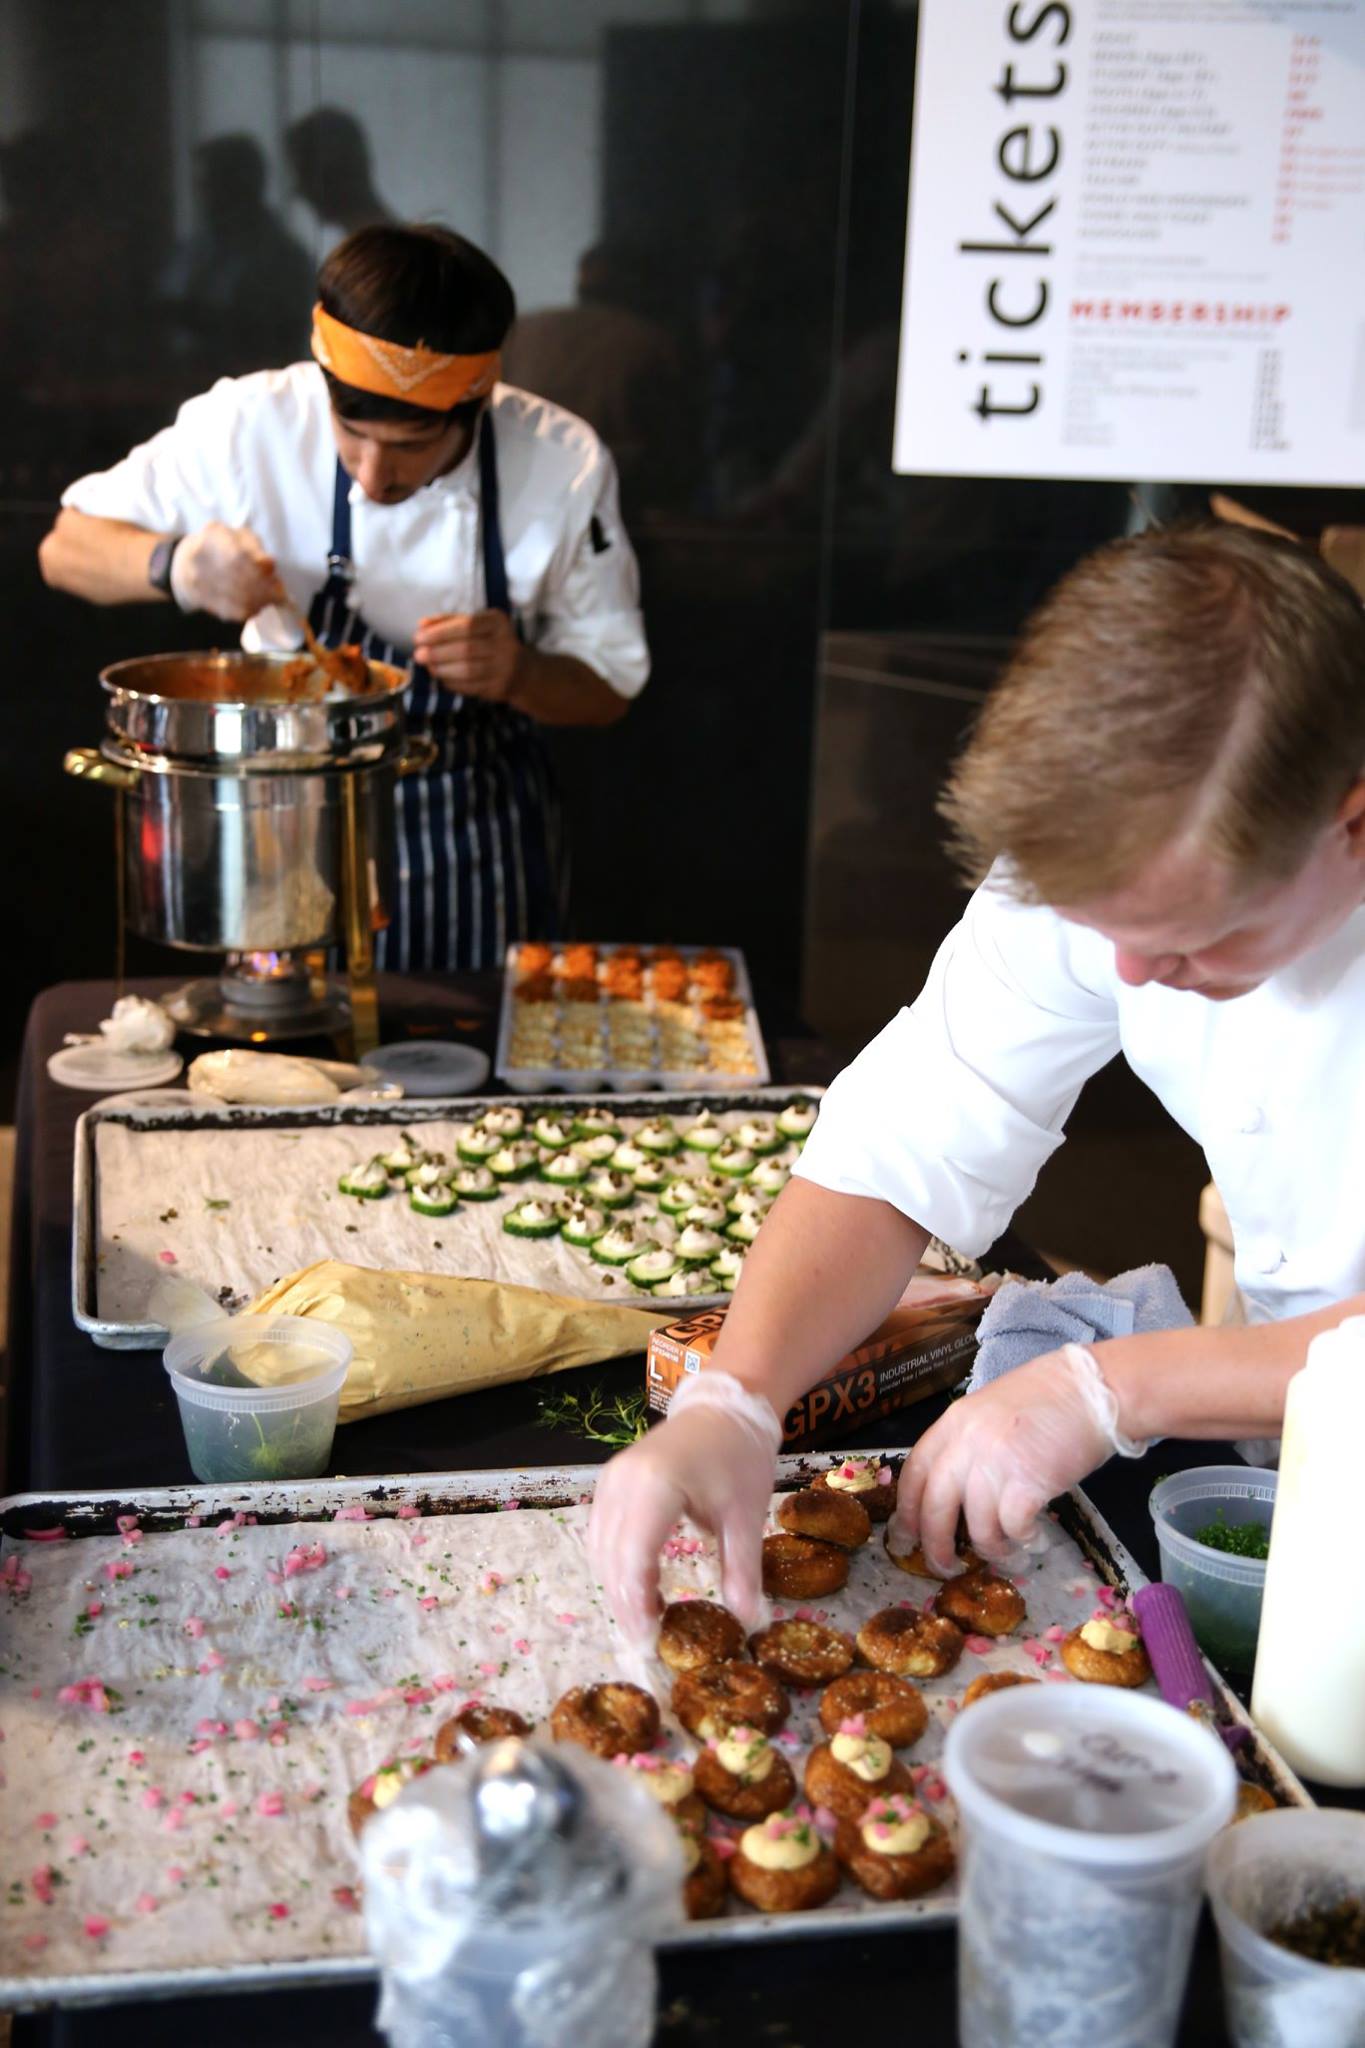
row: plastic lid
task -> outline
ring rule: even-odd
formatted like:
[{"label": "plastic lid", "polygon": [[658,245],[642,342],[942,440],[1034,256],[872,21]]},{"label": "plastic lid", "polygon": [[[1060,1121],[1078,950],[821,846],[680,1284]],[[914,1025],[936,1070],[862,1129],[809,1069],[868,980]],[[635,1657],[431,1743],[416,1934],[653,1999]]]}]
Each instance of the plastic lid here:
[{"label": "plastic lid", "polygon": [[1034,1852],[1074,1863],[1103,1867],[1157,1865],[1196,1855],[1232,1815],[1236,1794],[1236,1770],[1223,1744],[1195,1720],[1149,1695],[1079,1684],[1064,1688],[1023,1687],[991,1695],[954,1720],[944,1749],[944,1775],[965,1820]]},{"label": "plastic lid", "polygon": [[297,1407],[339,1392],[353,1356],[351,1338],[332,1326],[306,1318],[243,1315],[219,1320],[181,1332],[166,1348],[162,1360],[178,1395],[202,1406],[259,1413]]},{"label": "plastic lid", "polygon": [[401,1083],[407,1097],[441,1097],[468,1094],[480,1088],[487,1080],[492,1066],[488,1055],[476,1046],[450,1041],[419,1039],[379,1047],[361,1056],[361,1066]]}]

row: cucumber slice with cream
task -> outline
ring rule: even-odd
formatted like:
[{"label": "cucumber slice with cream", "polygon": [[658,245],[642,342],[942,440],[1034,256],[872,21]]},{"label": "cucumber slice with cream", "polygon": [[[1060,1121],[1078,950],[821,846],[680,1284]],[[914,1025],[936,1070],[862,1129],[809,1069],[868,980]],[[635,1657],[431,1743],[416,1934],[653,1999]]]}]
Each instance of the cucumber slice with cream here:
[{"label": "cucumber slice with cream", "polygon": [[526,1177],[535,1170],[539,1159],[538,1147],[529,1142],[515,1139],[505,1143],[486,1160],[487,1167],[499,1181],[504,1183]]},{"label": "cucumber slice with cream", "polygon": [[777,1128],[787,1138],[802,1141],[813,1128],[818,1116],[818,1106],[810,1102],[792,1101],[776,1117]]},{"label": "cucumber slice with cream", "polygon": [[577,1186],[583,1182],[588,1171],[587,1163],[573,1147],[553,1154],[542,1162],[540,1171],[542,1179],[554,1185],[567,1186]]},{"label": "cucumber slice with cream", "polygon": [[747,1245],[753,1242],[762,1227],[763,1216],[753,1211],[735,1219],[726,1227],[725,1234],[726,1239],[732,1242]]},{"label": "cucumber slice with cream", "polygon": [[650,1155],[630,1139],[625,1139],[615,1147],[611,1163],[617,1170],[627,1174],[633,1174],[635,1170],[643,1164]]},{"label": "cucumber slice with cream", "polygon": [[497,1179],[486,1166],[466,1166],[454,1176],[454,1186],[461,1199],[479,1201],[492,1199],[502,1191]]},{"label": "cucumber slice with cream", "polygon": [[360,1200],[379,1200],[390,1192],[390,1176],[384,1158],[376,1158],[350,1169],[339,1178],[338,1187],[341,1192]]},{"label": "cucumber slice with cream", "polygon": [[609,1166],[590,1176],[585,1185],[585,1193],[596,1204],[609,1209],[626,1207],[634,1201],[637,1192],[629,1175]]},{"label": "cucumber slice with cream", "polygon": [[723,1240],[717,1231],[695,1224],[687,1224],[678,1236],[674,1248],[677,1255],[684,1263],[693,1264],[706,1263],[723,1249]]},{"label": "cucumber slice with cream", "polygon": [[492,1154],[502,1147],[504,1140],[502,1134],[480,1124],[476,1124],[463,1133],[457,1141],[457,1152],[462,1160],[475,1165],[484,1164]]},{"label": "cucumber slice with cream", "polygon": [[381,1155],[383,1165],[394,1176],[403,1177],[411,1169],[420,1163],[424,1155],[405,1132],[399,1142],[391,1151]]},{"label": "cucumber slice with cream", "polygon": [[560,1230],[560,1219],[553,1205],[547,1200],[537,1197],[530,1197],[514,1205],[503,1218],[503,1228],[506,1233],[523,1238],[548,1238]]},{"label": "cucumber slice with cream", "polygon": [[746,1254],[746,1247],[732,1244],[727,1246],[711,1260],[708,1270],[713,1279],[728,1289],[733,1287],[739,1276]]},{"label": "cucumber slice with cream", "polygon": [[718,1200],[727,1202],[736,1194],[733,1182],[725,1176],[713,1172],[698,1175],[691,1182],[692,1200]]},{"label": "cucumber slice with cream", "polygon": [[561,1234],[565,1242],[583,1248],[588,1248],[606,1233],[608,1216],[602,1209],[567,1200],[557,1205],[561,1220]]},{"label": "cucumber slice with cream", "polygon": [[681,1269],[669,1280],[653,1287],[650,1291],[655,1297],[664,1298],[688,1297],[716,1292],[716,1283],[706,1268]]},{"label": "cucumber slice with cream", "polygon": [[629,1260],[626,1267],[627,1276],[638,1286],[647,1289],[670,1279],[679,1269],[679,1261],[672,1252],[660,1247],[656,1247]]},{"label": "cucumber slice with cream", "polygon": [[565,1149],[571,1143],[572,1133],[571,1119],[545,1114],[536,1118],[532,1128],[532,1135],[541,1146],[551,1150]]},{"label": "cucumber slice with cream", "polygon": [[505,1139],[520,1138],[525,1130],[525,1114],[516,1104],[493,1105],[486,1110],[481,1122],[482,1127]]},{"label": "cucumber slice with cream", "polygon": [[658,1192],[658,1206],[666,1215],[682,1215],[697,1200],[694,1184],[686,1179],[671,1179]]},{"label": "cucumber slice with cream", "polygon": [[409,1194],[409,1206],[416,1213],[431,1217],[443,1217],[452,1214],[458,1206],[458,1197],[449,1182],[438,1181],[429,1185],[412,1188]]},{"label": "cucumber slice with cream", "polygon": [[590,1257],[601,1264],[619,1268],[623,1267],[646,1251],[659,1249],[656,1245],[629,1222],[617,1221],[590,1248]]},{"label": "cucumber slice with cream", "polygon": [[740,1144],[736,1138],[727,1136],[711,1156],[713,1164],[717,1172],[733,1179],[746,1177],[751,1171],[757,1157],[751,1149]]},{"label": "cucumber slice with cream", "polygon": [[757,1163],[750,1178],[750,1185],[768,1195],[775,1197],[790,1180],[790,1169],[774,1158],[762,1158]]},{"label": "cucumber slice with cream", "polygon": [[750,1185],[729,1188],[726,1205],[727,1211],[731,1218],[749,1214],[763,1215],[771,1205],[771,1197]]},{"label": "cucumber slice with cream", "polygon": [[784,1141],[772,1120],[757,1117],[744,1120],[735,1133],[736,1143],[761,1156],[780,1150]]},{"label": "cucumber slice with cream", "polygon": [[714,1152],[724,1140],[726,1133],[711,1111],[702,1111],[692,1123],[682,1131],[682,1145],[695,1152],[707,1154]]},{"label": "cucumber slice with cream", "polygon": [[666,1118],[659,1117],[649,1120],[637,1129],[634,1135],[637,1146],[656,1157],[665,1157],[679,1150],[682,1142],[673,1124]]},{"label": "cucumber slice with cream", "polygon": [[641,1165],[634,1169],[632,1177],[635,1186],[641,1191],[656,1194],[669,1184],[669,1173],[667,1167],[657,1158],[646,1158]]},{"label": "cucumber slice with cream", "polygon": [[706,1201],[694,1201],[682,1213],[682,1223],[693,1224],[709,1230],[721,1230],[728,1219],[728,1211],[724,1202],[716,1200]]},{"label": "cucumber slice with cream", "polygon": [[575,1140],[609,1135],[616,1142],[623,1136],[622,1128],[606,1108],[593,1108],[589,1107],[575,1117],[573,1125],[573,1136]]},{"label": "cucumber slice with cream", "polygon": [[584,1133],[576,1126],[572,1149],[592,1165],[604,1164],[612,1159],[618,1142],[618,1137],[610,1131],[603,1131]]}]

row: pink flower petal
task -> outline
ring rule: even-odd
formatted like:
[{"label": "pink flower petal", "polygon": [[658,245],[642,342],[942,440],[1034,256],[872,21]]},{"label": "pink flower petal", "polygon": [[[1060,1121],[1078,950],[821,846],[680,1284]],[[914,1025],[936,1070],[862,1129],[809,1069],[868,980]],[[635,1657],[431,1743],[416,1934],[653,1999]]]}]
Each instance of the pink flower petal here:
[{"label": "pink flower petal", "polygon": [[168,1866],[165,1873],[168,1884],[177,1886],[184,1882],[185,1872],[181,1866]]},{"label": "pink flower petal", "polygon": [[513,1647],[518,1654],[525,1655],[531,1651],[532,1645],[529,1639],[521,1637],[514,1640]]},{"label": "pink flower petal", "polygon": [[172,1252],[168,1250],[163,1250],[157,1255],[160,1262],[167,1265],[173,1265],[178,1263],[176,1255]]},{"label": "pink flower petal", "polygon": [[27,1934],[23,1937],[23,1946],[32,1953],[37,1953],[45,1949],[48,1944],[49,1937],[43,1933],[35,1931]]},{"label": "pink flower petal", "polygon": [[290,1908],[286,1903],[277,1901],[272,1903],[269,1907],[270,1918],[277,1921],[287,1919],[290,1915]]},{"label": "pink flower petal", "polygon": [[990,1653],[994,1647],[993,1639],[978,1635],[967,1635],[964,1640],[966,1649],[975,1655],[984,1656]]},{"label": "pink flower petal", "polygon": [[275,1791],[262,1793],[256,1803],[256,1811],[260,1816],[270,1818],[283,1816],[285,1809],[285,1803],[282,1793]]},{"label": "pink flower petal", "polygon": [[331,1895],[334,1904],[342,1911],[354,1912],[359,1910],[359,1897],[354,1887],[347,1885],[333,1887]]},{"label": "pink flower petal", "polygon": [[404,1504],[397,1509],[397,1519],[402,1520],[418,1519],[421,1514],[420,1508],[411,1504]]},{"label": "pink flower petal", "polygon": [[332,1519],[336,1522],[367,1522],[373,1519],[362,1503],[354,1503],[336,1510]]},{"label": "pink flower petal", "polygon": [[92,1914],[86,1917],[83,1924],[85,1935],[94,1940],[100,1940],[110,1932],[110,1922],[101,1916]]},{"label": "pink flower petal", "polygon": [[137,1898],[135,1902],[135,1911],[144,1914],[150,1914],[158,1911],[158,1902],[152,1894],[143,1891]]},{"label": "pink flower petal", "polygon": [[126,1760],[129,1766],[139,1769],[145,1762],[145,1753],[139,1749],[132,1749],[127,1754]]},{"label": "pink flower petal", "polygon": [[221,1581],[225,1581],[230,1579],[232,1575],[231,1569],[222,1564],[215,1568],[214,1574],[215,1578]]},{"label": "pink flower petal", "polygon": [[161,1789],[155,1786],[149,1786],[142,1794],[141,1805],[148,1810],[157,1810],[164,1804],[164,1795]]},{"label": "pink flower petal", "polygon": [[209,1652],[205,1659],[199,1664],[198,1669],[200,1675],[206,1675],[223,1667],[225,1660],[222,1654],[215,1650]]},{"label": "pink flower petal", "polygon": [[183,1623],[183,1631],[186,1636],[195,1639],[202,1638],[205,1632],[205,1622],[197,1616],[191,1614]]}]

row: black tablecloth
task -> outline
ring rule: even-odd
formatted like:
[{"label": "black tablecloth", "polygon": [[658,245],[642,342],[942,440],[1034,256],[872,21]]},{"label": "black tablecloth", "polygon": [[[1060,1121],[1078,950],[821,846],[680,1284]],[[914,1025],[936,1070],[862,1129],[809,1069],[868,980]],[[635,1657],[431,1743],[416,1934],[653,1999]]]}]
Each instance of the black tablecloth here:
[{"label": "black tablecloth", "polygon": [[[19,1088],[11,1306],[7,1492],[156,1486],[190,1479],[177,1412],[157,1353],[103,1351],[74,1327],[71,1315],[71,1182],[75,1120],[91,1099],[50,1081],[45,1064],[67,1031],[92,1031],[113,1002],[113,985],[95,982],[55,986],[35,1003],[26,1036]],[[955,2041],[955,1937],[931,1931],[815,1942],[796,1931],[791,1941],[662,1958],[660,2044],[764,2042],[770,2048],[808,2048],[840,2040],[859,2022],[940,2045]],[[368,1986],[139,2004],[26,2016],[15,2021],[14,2048],[181,2048],[185,2039],[237,2048],[242,2038],[332,2048],[375,2042]],[[540,1389],[531,1381],[350,1425],[337,1434],[334,1471],[362,1475],[591,1461],[598,1447],[537,1424]],[[483,975],[443,983],[380,979],[384,1036],[458,1036],[493,1050],[498,979]],[[1222,1459],[1228,1447],[1165,1445],[1141,1462],[1114,1460],[1088,1490],[1144,1568],[1155,1576],[1158,1561],[1145,1502],[1157,1473]],[[1215,1946],[1207,1923],[1201,1929],[1180,2036],[1181,2047],[1215,2048],[1224,2041]],[[942,1408],[936,1401],[840,1439],[851,1447],[899,1443],[919,1433]],[[774,1069],[792,1082],[823,1080],[818,1048],[808,1044],[774,1060]],[[626,1387],[638,1383],[643,1361],[634,1358],[566,1377]],[[1040,1277],[1044,1270],[1025,1246],[1007,1237],[995,1251],[998,1262]],[[137,984],[142,993],[165,993],[167,982]]]}]

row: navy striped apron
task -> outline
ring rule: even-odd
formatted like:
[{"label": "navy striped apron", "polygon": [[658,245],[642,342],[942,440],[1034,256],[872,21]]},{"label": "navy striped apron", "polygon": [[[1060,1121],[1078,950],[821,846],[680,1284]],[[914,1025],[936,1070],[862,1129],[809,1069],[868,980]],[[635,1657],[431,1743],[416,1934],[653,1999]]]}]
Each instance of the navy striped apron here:
[{"label": "navy striped apron", "polygon": [[[338,460],[327,580],[311,602],[310,625],[323,645],[359,644],[366,657],[410,670],[404,697],[409,731],[430,736],[438,750],[431,770],[402,779],[396,787],[396,861],[390,925],[376,937],[376,965],[391,971],[460,971],[500,967],[509,942],[525,938],[556,940],[564,929],[568,869],[559,801],[546,750],[533,722],[517,710],[446,691],[403,648],[382,639],[352,606],[350,479]],[[513,617],[499,517],[496,451],[491,417],[483,412],[478,441],[485,604]]]}]

